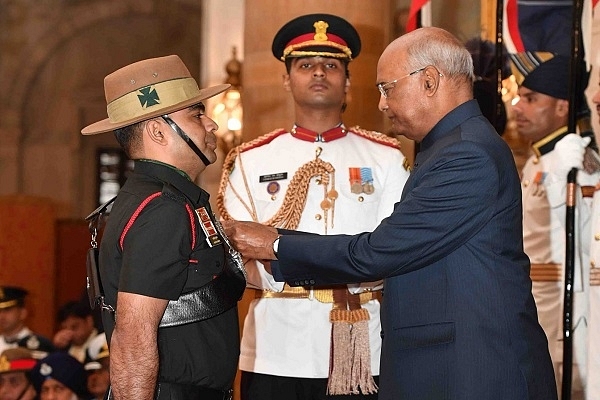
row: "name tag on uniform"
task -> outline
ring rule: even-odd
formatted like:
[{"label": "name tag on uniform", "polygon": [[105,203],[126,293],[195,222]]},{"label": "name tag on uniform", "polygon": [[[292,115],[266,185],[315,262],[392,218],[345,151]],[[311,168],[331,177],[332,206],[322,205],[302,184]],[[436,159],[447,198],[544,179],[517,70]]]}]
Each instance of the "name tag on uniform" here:
[{"label": "name tag on uniform", "polygon": [[274,181],[287,179],[288,174],[286,173],[288,172],[281,172],[283,173],[278,173],[266,175],[263,175],[259,177],[259,181],[260,183]]},{"label": "name tag on uniform", "polygon": [[221,240],[218,234],[215,226],[210,216],[205,207],[202,207],[195,210],[195,211],[199,218],[201,226],[206,237],[206,240],[209,246],[212,247],[221,244]]}]

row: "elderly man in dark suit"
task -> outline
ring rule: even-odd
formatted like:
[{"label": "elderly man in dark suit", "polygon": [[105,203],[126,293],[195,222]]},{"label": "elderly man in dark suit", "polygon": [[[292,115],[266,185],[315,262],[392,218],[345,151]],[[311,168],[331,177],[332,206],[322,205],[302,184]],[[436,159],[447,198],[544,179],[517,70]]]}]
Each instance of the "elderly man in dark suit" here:
[{"label": "elderly man in dark suit", "polygon": [[297,285],[313,285],[370,280],[384,278],[384,294],[381,314],[383,334],[379,400],[416,399],[493,400],[551,400],[557,397],[546,338],[538,322],[529,275],[529,260],[523,251],[521,194],[518,174],[509,148],[482,114],[472,94],[473,66],[470,54],[454,36],[439,28],[423,28],[402,36],[389,45],[380,58],[377,68],[378,87],[381,93],[379,108],[389,117],[396,132],[421,143],[412,173],[392,214],[372,232],[352,236],[340,235],[327,236],[292,234],[248,222],[228,223],[227,228],[244,257],[278,260],[271,262],[273,277]]}]

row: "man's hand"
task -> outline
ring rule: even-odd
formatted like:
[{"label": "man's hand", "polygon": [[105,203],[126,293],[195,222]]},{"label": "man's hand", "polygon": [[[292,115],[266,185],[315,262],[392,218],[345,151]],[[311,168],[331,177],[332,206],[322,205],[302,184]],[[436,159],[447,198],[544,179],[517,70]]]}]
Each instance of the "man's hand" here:
[{"label": "man's hand", "polygon": [[222,224],[226,234],[232,243],[235,249],[241,253],[244,258],[248,258],[260,260],[271,260],[276,259],[273,250],[273,243],[279,235],[276,229],[272,227],[253,222],[239,221],[223,221]]},{"label": "man's hand", "polygon": [[568,173],[572,168],[583,169],[584,154],[585,150],[591,139],[590,137],[583,137],[572,133],[567,135],[562,139],[556,143],[553,153],[555,153],[551,164],[554,173],[566,179]]},{"label": "man's hand", "polygon": [[67,349],[71,344],[72,339],[73,341],[73,331],[69,329],[62,329],[57,332],[56,333],[53,338],[53,344],[56,348],[61,349]]}]

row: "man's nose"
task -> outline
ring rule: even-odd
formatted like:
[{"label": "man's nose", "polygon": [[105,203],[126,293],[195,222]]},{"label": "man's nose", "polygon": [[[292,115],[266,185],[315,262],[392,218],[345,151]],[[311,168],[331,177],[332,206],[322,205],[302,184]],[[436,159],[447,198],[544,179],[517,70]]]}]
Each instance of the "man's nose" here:
[{"label": "man's nose", "polygon": [[315,76],[324,76],[325,74],[325,69],[323,65],[317,64],[314,69],[313,74]]},{"label": "man's nose", "polygon": [[382,95],[381,94],[379,100],[378,105],[378,109],[383,112],[385,111],[389,108],[387,103],[387,99]]}]

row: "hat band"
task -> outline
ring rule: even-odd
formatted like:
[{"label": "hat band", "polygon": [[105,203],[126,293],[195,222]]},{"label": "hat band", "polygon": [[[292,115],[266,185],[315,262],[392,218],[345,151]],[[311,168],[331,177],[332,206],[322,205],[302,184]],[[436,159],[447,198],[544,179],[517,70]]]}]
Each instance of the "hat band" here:
[{"label": "hat band", "polygon": [[132,120],[140,117],[160,109],[164,109],[191,99],[200,95],[200,91],[195,80],[190,77],[171,80],[150,85],[129,93],[111,102],[107,106],[107,111],[110,122],[115,124]]},{"label": "hat band", "polygon": [[5,364],[0,362],[0,372],[7,372],[21,370],[28,370],[32,369],[38,361],[31,358],[25,358],[21,360],[16,360],[10,361]]},{"label": "hat band", "polygon": [[[347,46],[330,41],[322,41],[313,40],[289,45],[284,49],[281,59],[283,62],[287,56],[301,57],[304,56],[324,56],[336,58],[345,58],[352,59],[352,51]],[[331,47],[339,50],[343,53],[338,53],[315,51],[301,51],[302,48],[309,47]]]},{"label": "hat band", "polygon": [[0,305],[0,309],[3,309],[12,307],[17,305],[18,303],[18,301],[16,300],[9,300],[11,301],[1,302]]}]

